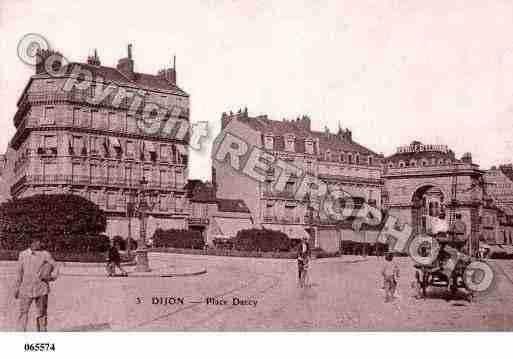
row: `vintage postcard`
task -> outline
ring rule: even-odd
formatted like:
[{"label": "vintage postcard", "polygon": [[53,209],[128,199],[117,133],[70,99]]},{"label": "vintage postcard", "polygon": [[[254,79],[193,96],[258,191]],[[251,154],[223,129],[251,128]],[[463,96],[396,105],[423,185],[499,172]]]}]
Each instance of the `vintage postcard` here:
[{"label": "vintage postcard", "polygon": [[[150,1],[143,3],[95,1],[4,1],[0,3],[0,31],[2,35],[0,169],[0,332],[28,332],[337,331],[513,331],[513,38],[513,3],[506,1],[427,2],[421,1]],[[52,351],[52,343],[27,342],[24,351]]]}]

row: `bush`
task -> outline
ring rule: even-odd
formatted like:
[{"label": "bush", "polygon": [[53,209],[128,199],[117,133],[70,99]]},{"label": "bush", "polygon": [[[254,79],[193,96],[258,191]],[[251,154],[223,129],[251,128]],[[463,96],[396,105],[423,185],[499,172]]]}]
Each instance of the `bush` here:
[{"label": "bush", "polygon": [[40,239],[45,247],[52,252],[58,251],[67,252],[93,252],[104,251],[108,246],[108,237],[100,235],[106,228],[106,217],[103,211],[91,201],[79,196],[67,194],[52,194],[50,195],[37,195],[15,200],[11,200],[0,205],[0,249],[21,250],[27,248],[34,237]]},{"label": "bush", "polygon": [[191,230],[183,230],[171,229],[167,230],[157,229],[154,234],[153,238],[155,247],[166,247],[179,248],[202,249],[205,244],[200,232]]},{"label": "bush", "polygon": [[265,229],[246,229],[238,232],[233,242],[233,247],[235,250],[246,251],[261,251],[265,252],[276,251],[289,251],[297,245],[298,240],[292,240],[285,234],[283,232]]},{"label": "bush", "polygon": [[53,253],[77,253],[100,252],[106,252],[108,249],[110,240],[107,236],[98,234],[87,235],[49,236],[15,234],[3,235],[0,241],[0,249],[5,250],[21,251],[28,248],[32,239],[37,238],[41,240],[43,248]]}]

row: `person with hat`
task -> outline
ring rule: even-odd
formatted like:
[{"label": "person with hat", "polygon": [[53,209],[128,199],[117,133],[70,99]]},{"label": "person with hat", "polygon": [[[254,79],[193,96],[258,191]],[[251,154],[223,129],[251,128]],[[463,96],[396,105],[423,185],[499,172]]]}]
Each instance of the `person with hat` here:
[{"label": "person with hat", "polygon": [[41,241],[38,239],[33,239],[28,249],[20,252],[17,265],[17,271],[14,295],[16,299],[19,299],[20,307],[19,305],[18,331],[27,331],[28,315],[32,302],[35,302],[37,313],[36,321],[37,331],[47,331],[47,318],[48,298],[50,291],[50,282],[56,280],[58,276],[58,268],[54,260],[49,252],[41,249]]}]

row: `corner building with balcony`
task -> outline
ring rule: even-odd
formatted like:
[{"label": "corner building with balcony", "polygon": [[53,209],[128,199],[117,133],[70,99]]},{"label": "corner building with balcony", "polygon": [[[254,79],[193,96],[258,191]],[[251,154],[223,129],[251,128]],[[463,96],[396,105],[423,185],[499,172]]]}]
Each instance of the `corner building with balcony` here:
[{"label": "corner building with balcony", "polygon": [[[154,196],[155,205],[149,214],[148,235],[152,235],[155,228],[187,228],[187,206],[184,187],[187,181],[187,153],[185,141],[160,131],[147,133],[141,130],[138,121],[161,121],[160,128],[164,128],[169,120],[189,121],[189,96],[176,85],[176,67],[161,70],[156,76],[135,72],[130,44],[127,57],[120,60],[117,67],[103,67],[96,52],[83,63],[73,63],[53,62],[60,75],[49,74],[43,65],[49,56],[62,57],[59,53],[49,50],[37,53],[42,62],[36,66],[36,74],[30,78],[17,104],[18,110],[14,117],[16,132],[9,145],[9,164],[4,165],[11,173],[3,175],[10,183],[10,194],[14,199],[37,194],[60,193],[70,193],[82,196],[97,204],[107,215],[108,221],[106,234],[128,236],[127,203],[135,196],[143,178],[147,181],[146,189]],[[146,113],[146,103],[152,103],[167,109],[175,109],[170,116],[156,117],[154,112]],[[75,66],[81,70],[80,86],[65,87],[66,81],[72,80],[72,70]],[[89,100],[110,85],[115,89],[100,102]],[[139,235],[139,221],[133,220],[131,234],[136,240]],[[135,107],[132,100],[137,93],[142,106]],[[122,95],[120,100],[114,97]]]},{"label": "corner building with balcony", "polygon": [[[223,113],[221,120],[221,133],[217,138],[213,148],[213,181],[219,197],[237,199],[243,199],[250,211],[256,226],[282,231],[292,238],[308,238],[315,246],[331,252],[338,251],[343,237],[334,220],[329,219],[322,211],[315,210],[309,213],[309,208],[319,208],[307,200],[295,198],[295,194],[301,183],[303,173],[318,178],[327,184],[329,190],[342,190],[352,196],[356,203],[366,202],[380,208],[383,183],[381,179],[381,165],[382,155],[378,154],[354,141],[350,130],[339,128],[338,133],[332,133],[327,129],[323,131],[315,131],[311,129],[311,120],[306,116],[296,119],[279,121],[269,119],[266,115],[250,117],[246,109],[237,113]],[[258,181],[241,171],[234,170],[226,160],[217,158],[223,139],[229,134],[244,141],[250,148],[255,147],[295,167],[297,171],[291,172],[283,189],[278,191],[274,189],[284,169],[272,168],[265,174],[265,181]]]}]

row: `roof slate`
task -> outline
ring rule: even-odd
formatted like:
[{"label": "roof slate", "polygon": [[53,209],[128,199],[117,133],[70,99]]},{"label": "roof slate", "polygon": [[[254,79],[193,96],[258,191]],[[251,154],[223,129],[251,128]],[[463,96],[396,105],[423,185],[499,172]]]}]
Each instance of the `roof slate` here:
[{"label": "roof slate", "polygon": [[377,155],[377,153],[352,140],[350,141],[342,139],[339,135],[330,133],[309,130],[305,128],[301,122],[297,121],[281,121],[271,120],[264,116],[257,117],[240,117],[238,118],[255,130],[264,134],[271,133],[273,136],[277,136],[276,141],[278,150],[283,150],[284,146],[282,137],[290,133],[296,137],[296,151],[300,153],[305,152],[304,140],[309,138],[314,139],[318,139],[321,154],[329,150],[339,152],[358,152],[364,155]]}]

